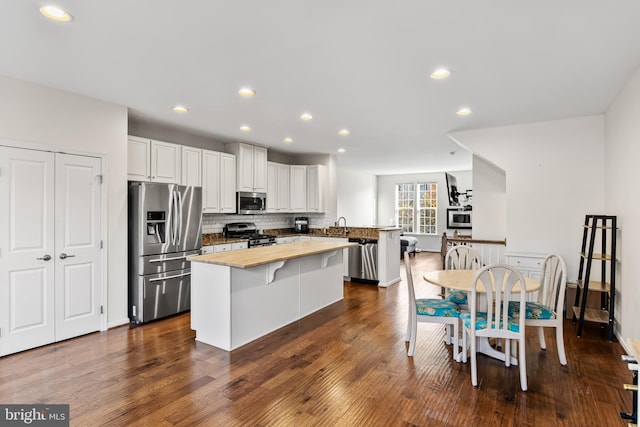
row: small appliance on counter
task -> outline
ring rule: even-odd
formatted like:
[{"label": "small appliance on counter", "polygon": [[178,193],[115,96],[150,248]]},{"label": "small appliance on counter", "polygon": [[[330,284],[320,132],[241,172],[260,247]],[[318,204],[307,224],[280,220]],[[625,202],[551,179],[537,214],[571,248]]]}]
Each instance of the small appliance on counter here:
[{"label": "small appliance on counter", "polygon": [[259,234],[255,223],[245,222],[237,222],[235,223],[230,223],[225,225],[223,229],[223,235],[227,238],[234,238],[247,239],[248,246],[249,248],[263,246],[270,246],[276,244],[276,236],[264,234]]},{"label": "small appliance on counter", "polygon": [[295,217],[294,222],[294,229],[296,233],[307,233],[309,232],[309,228],[308,224],[309,222],[308,217]]}]

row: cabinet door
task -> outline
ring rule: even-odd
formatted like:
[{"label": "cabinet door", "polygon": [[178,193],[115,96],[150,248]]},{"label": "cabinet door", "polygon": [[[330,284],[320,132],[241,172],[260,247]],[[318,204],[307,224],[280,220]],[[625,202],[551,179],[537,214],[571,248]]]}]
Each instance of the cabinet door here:
[{"label": "cabinet door", "polygon": [[324,165],[314,165],[312,166],[307,166],[307,210],[310,212],[323,212],[324,186]]},{"label": "cabinet door", "polygon": [[182,161],[181,172],[182,170],[181,184],[188,186],[202,186],[202,150],[196,148],[183,146],[181,152]]},{"label": "cabinet door", "polygon": [[306,193],[307,189],[306,182],[306,166],[300,165],[290,165],[290,207],[291,212],[305,212],[307,203],[306,198]]},{"label": "cabinet door", "polygon": [[280,212],[288,212],[290,209],[290,165],[278,164],[277,167],[277,204],[276,209]]},{"label": "cabinet door", "polygon": [[253,161],[253,184],[254,190],[252,191],[266,193],[267,189],[267,149],[263,147],[254,146],[253,149],[254,154]]},{"label": "cabinet door", "polygon": [[253,152],[254,147],[246,144],[240,144],[238,148],[237,171],[237,191],[253,192]]},{"label": "cabinet door", "polygon": [[128,155],[127,160],[127,164],[128,180],[135,181],[149,181],[151,178],[150,161],[151,157],[150,140],[137,137],[129,136],[128,139],[128,146],[127,151]]},{"label": "cabinet door", "polygon": [[158,182],[179,184],[181,177],[181,146],[176,144],[151,140],[151,182]]},{"label": "cabinet door", "polygon": [[266,208],[266,212],[272,213],[277,211],[278,201],[278,164],[271,162],[267,162],[267,191]]},{"label": "cabinet door", "polygon": [[236,159],[235,155],[226,153],[220,153],[220,185],[219,190],[220,196],[220,212],[225,213],[236,213]]},{"label": "cabinet door", "polygon": [[203,199],[202,204],[204,213],[218,213],[220,209],[219,197],[220,179],[220,153],[215,151],[203,150],[202,157],[202,188],[203,186],[202,195]]}]

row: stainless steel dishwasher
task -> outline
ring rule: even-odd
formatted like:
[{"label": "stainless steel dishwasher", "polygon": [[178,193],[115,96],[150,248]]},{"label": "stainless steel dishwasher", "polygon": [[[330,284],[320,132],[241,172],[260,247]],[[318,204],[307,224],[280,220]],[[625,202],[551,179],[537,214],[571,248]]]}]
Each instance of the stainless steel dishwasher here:
[{"label": "stainless steel dishwasher", "polygon": [[349,275],[352,280],[359,280],[371,282],[378,282],[377,263],[377,249],[378,243],[377,239],[359,238],[349,238],[349,242],[353,242],[358,243],[358,247],[349,248]]}]

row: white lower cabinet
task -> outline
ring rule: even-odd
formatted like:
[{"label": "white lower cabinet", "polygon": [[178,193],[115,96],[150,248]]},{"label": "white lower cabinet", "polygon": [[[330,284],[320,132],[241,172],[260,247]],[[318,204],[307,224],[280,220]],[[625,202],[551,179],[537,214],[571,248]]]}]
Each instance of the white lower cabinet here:
[{"label": "white lower cabinet", "polygon": [[[515,252],[513,253],[505,253],[505,260],[508,265],[515,267],[525,276],[537,280],[541,280],[541,271],[544,260],[548,255],[536,253]],[[536,291],[528,294],[527,299],[531,301],[536,301],[537,299],[538,292]]]},{"label": "white lower cabinet", "polygon": [[505,260],[508,265],[516,267],[525,277],[529,277],[538,280],[541,278],[541,273],[542,265],[546,256],[545,254],[533,253],[516,252],[512,253],[505,253]]},{"label": "white lower cabinet", "polygon": [[201,251],[202,254],[211,254],[215,253],[226,252],[243,249],[248,249],[248,242],[235,242],[233,243],[210,245],[202,246]]}]

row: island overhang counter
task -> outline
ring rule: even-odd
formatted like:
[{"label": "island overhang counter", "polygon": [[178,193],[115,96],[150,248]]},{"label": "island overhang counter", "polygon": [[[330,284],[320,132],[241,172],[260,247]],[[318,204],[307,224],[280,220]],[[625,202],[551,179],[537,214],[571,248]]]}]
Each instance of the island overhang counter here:
[{"label": "island overhang counter", "polygon": [[191,328],[196,331],[196,340],[225,350],[230,351],[314,312],[343,298],[343,262],[342,249],[358,245],[350,242],[316,241],[314,240],[189,257],[191,264]]}]

